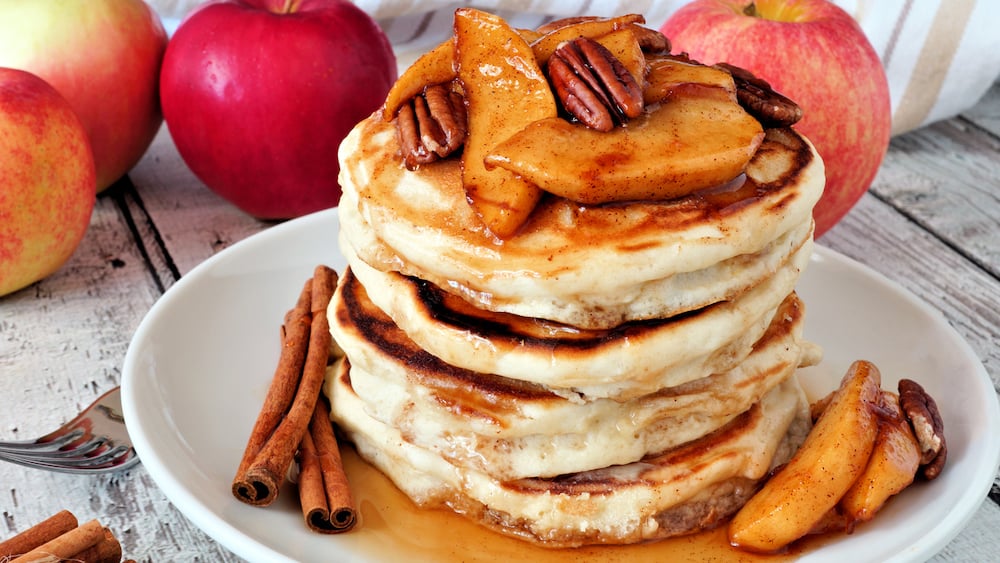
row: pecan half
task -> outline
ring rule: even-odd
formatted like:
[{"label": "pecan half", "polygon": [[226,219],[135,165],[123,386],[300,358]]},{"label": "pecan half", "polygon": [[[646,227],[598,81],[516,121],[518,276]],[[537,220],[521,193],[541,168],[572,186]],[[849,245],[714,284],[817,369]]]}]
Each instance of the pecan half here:
[{"label": "pecan half", "polygon": [[665,35],[658,31],[638,24],[630,24],[629,29],[631,29],[642,51],[648,53],[669,53],[671,49],[671,44],[669,40]]},{"label": "pecan half", "polygon": [[756,118],[765,127],[772,128],[789,126],[800,120],[803,114],[802,109],[795,102],[773,90],[768,82],[757,77],[748,70],[726,63],[717,63],[715,67],[728,72],[732,75],[737,89],[737,100],[744,109]]},{"label": "pecan half", "polygon": [[636,81],[620,61],[606,48],[592,39],[582,37],[564,43],[552,54],[547,67],[550,81],[565,110],[585,125],[600,131],[609,131],[619,124],[642,113],[643,107],[642,91]]},{"label": "pecan half", "polygon": [[397,115],[396,125],[404,163],[408,169],[413,170],[422,164],[426,164],[448,156],[464,144],[467,131],[467,115],[463,96],[449,87],[448,83],[425,86],[423,92],[401,107]]},{"label": "pecan half", "polygon": [[935,401],[920,384],[908,379],[901,379],[898,385],[900,405],[906,417],[909,421],[922,451],[921,465],[925,479],[933,479],[939,475],[945,463],[947,456],[947,448],[944,432],[943,420]]}]

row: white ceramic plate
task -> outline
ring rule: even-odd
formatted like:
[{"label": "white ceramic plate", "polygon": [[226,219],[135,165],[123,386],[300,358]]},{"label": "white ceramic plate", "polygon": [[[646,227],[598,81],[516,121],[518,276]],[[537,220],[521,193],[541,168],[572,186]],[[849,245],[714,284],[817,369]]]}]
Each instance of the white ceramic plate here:
[{"label": "white ceramic plate", "polygon": [[[146,469],[176,507],[198,526],[236,554],[253,561],[366,560],[348,534],[334,537],[313,534],[304,527],[293,496],[286,494],[267,510],[245,506],[230,496],[230,482],[277,361],[277,327],[315,265],[323,262],[342,271],[345,262],[335,246],[338,217],[333,209],[273,227],[214,256],[178,281],[153,307],[136,332],[125,359],[123,405],[128,426]],[[967,345],[938,313],[873,271],[820,246],[798,289],[807,304],[807,337],[825,347],[823,364],[803,372],[805,387],[815,397],[835,387],[852,359],[874,360],[884,375],[883,387],[894,389],[897,379],[907,377],[920,381],[938,401],[948,429],[949,463],[940,479],[912,487],[886,507],[876,520],[803,556],[809,562],[918,561],[931,557],[959,532],[980,505],[993,479],[1000,456],[1000,419],[995,393],[986,371]]]}]

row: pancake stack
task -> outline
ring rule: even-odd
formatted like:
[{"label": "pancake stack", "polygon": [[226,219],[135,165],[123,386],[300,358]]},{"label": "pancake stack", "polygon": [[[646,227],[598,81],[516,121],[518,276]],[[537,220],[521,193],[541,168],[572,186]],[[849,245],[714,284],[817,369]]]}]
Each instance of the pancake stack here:
[{"label": "pancake stack", "polygon": [[349,262],[330,306],[331,332],[345,356],[333,366],[326,387],[334,420],[366,460],[378,467],[420,506],[446,506],[500,532],[549,546],[631,543],[692,532],[718,524],[738,509],[772,468],[788,459],[809,430],[808,407],[794,371],[819,359],[816,349],[802,339],[804,308],[793,290],[812,249],[812,208],[823,189],[823,165],[809,143],[790,128],[769,128],[744,173],[728,183],[670,200],[584,205],[547,194],[515,236],[501,239],[491,233],[467,201],[459,158],[448,158],[410,170],[402,164],[395,124],[376,113],[358,125],[341,145],[340,248]]}]

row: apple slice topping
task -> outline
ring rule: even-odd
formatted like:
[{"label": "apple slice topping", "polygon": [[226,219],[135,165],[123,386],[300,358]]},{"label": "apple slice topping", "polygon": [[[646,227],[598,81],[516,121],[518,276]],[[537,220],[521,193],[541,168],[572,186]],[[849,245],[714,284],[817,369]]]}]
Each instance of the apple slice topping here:
[{"label": "apple slice topping", "polygon": [[419,58],[391,88],[381,112],[383,119],[396,121],[403,162],[409,170],[461,153],[462,175],[468,202],[492,234],[502,241],[519,231],[545,191],[587,205],[638,200],[667,200],[726,183],[741,175],[764,138],[763,128],[789,125],[802,110],[742,69],[722,65],[706,66],[670,52],[670,41],[659,32],[644,27],[642,16],[633,14],[612,18],[574,18],[550,23],[534,31],[513,29],[501,18],[478,10],[465,8],[455,11],[454,36]]},{"label": "apple slice topping", "polygon": [[549,192],[583,204],[595,204],[626,201],[671,199],[728,182],[742,173],[765,136],[761,124],[724,95],[712,95],[708,88],[704,94],[678,97],[630,121],[627,127],[620,127],[605,133],[555,118],[535,122],[505,140],[486,155],[487,165],[506,169]]},{"label": "apple slice topping", "polygon": [[456,78],[452,63],[454,56],[453,40],[449,39],[443,42],[433,49],[420,56],[397,80],[390,89],[382,108],[382,116],[385,121],[391,121],[396,115],[400,108],[422,92],[426,86],[448,82]]},{"label": "apple slice topping", "polygon": [[583,37],[594,39],[627,27],[631,24],[641,24],[645,22],[643,16],[635,14],[630,14],[612,18],[589,18],[567,19],[567,25],[557,26],[533,42],[531,47],[539,64],[544,65],[548,63],[549,58],[564,42]]},{"label": "apple slice topping", "polygon": [[641,28],[638,26],[629,26],[628,28],[615,31],[594,39],[598,43],[604,47],[627,69],[641,89],[645,82],[645,78],[648,71],[646,57],[635,30]]},{"label": "apple slice topping", "polygon": [[462,177],[469,202],[491,232],[501,239],[510,237],[525,223],[541,196],[541,190],[533,183],[503,168],[486,169],[485,157],[497,144],[535,122],[556,117],[557,107],[548,82],[527,42],[501,18],[478,10],[462,8],[455,12],[455,64],[458,77],[464,89],[468,113],[468,134],[462,156]]}]

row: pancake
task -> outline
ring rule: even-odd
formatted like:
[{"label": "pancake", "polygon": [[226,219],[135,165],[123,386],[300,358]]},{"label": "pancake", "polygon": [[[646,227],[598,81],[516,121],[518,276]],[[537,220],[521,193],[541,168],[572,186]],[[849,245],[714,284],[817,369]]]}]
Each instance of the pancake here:
[{"label": "pancake", "polygon": [[470,467],[502,480],[530,477],[548,477],[628,463],[713,432],[749,408],[765,394],[792,375],[804,358],[801,337],[803,310],[798,297],[791,293],[782,303],[764,335],[752,347],[752,352],[732,369],[632,399],[571,400],[550,388],[517,380],[455,367],[425,351],[368,299],[366,291],[348,269],[331,305],[329,317],[338,343],[350,359],[352,388],[365,404],[366,412],[377,420],[399,430],[406,441],[435,452],[456,465]]},{"label": "pancake", "polygon": [[[354,276],[368,289],[367,296],[394,320],[423,349],[457,367],[545,385],[558,391],[592,398],[609,397],[625,400],[731,369],[745,357],[769,325],[777,307],[792,290],[809,259],[813,243],[807,239],[783,266],[756,286],[733,299],[675,317],[630,323],[607,330],[585,330],[507,314],[495,314],[476,310],[429,283],[395,273],[382,273],[356,260],[349,244],[341,244]],[[334,338],[343,338],[334,326]],[[330,319],[337,319],[331,309]]]},{"label": "pancake", "polygon": [[[397,272],[423,279],[484,309],[546,319],[589,329],[610,328],[628,321],[672,316],[730,298],[757,284],[768,275],[767,259],[780,262],[782,254],[798,247],[793,230],[805,228],[824,183],[824,167],[809,142],[790,129],[770,130],[744,175],[727,184],[674,200],[586,206],[555,197],[545,197],[516,236],[502,241],[489,234],[466,202],[458,159],[441,160],[410,172],[399,162],[395,129],[376,114],[358,124],[341,145],[341,223],[343,235],[360,259],[376,270]],[[789,234],[786,246],[770,246]]]},{"label": "pancake", "polygon": [[351,385],[349,361],[341,360],[331,368],[325,391],[331,399],[334,420],[356,446],[360,455],[385,473],[407,495],[422,507],[446,506],[501,533],[554,547],[609,543],[631,543],[688,533],[719,524],[741,506],[771,469],[787,460],[803,439],[809,427],[808,405],[796,378],[788,378],[764,396],[762,400],[718,430],[699,439],[637,462],[551,478],[536,478],[502,481],[472,467],[453,465],[437,453],[406,441],[398,430],[371,417]]}]

